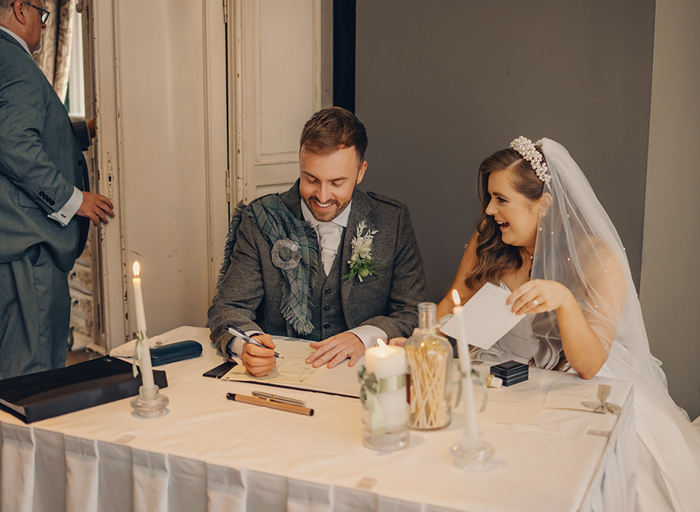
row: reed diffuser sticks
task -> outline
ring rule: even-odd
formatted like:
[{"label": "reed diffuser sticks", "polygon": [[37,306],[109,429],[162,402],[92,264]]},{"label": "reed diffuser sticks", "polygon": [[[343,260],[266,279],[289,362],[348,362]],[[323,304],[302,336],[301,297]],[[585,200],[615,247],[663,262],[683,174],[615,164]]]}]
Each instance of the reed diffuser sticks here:
[{"label": "reed diffuser sticks", "polygon": [[409,426],[414,429],[427,430],[433,430],[443,428],[450,424],[451,417],[451,393],[445,391],[451,387],[446,381],[450,373],[447,371],[452,359],[452,353],[445,348],[438,340],[428,338],[420,343],[408,344],[405,348],[411,371],[410,390],[410,419]]}]

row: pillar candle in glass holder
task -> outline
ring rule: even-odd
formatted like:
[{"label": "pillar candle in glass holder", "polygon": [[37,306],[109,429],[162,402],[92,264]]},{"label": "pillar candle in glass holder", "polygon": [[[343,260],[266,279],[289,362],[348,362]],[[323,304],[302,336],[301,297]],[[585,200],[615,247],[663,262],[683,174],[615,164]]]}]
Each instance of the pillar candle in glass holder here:
[{"label": "pillar candle in glass holder", "polygon": [[[407,374],[407,366],[405,350],[401,347],[395,346],[387,346],[382,340],[378,340],[378,346],[367,349],[365,356],[365,367],[368,374],[374,373],[378,380],[395,377]],[[398,389],[391,391],[378,393],[377,397],[385,416],[385,425],[387,430],[393,430],[405,426],[408,418],[408,405],[405,385]]]},{"label": "pillar candle in glass holder", "polygon": [[145,313],[141,288],[140,267],[138,261],[135,261],[133,267],[134,276],[132,281],[134,290],[134,301],[136,316],[137,330],[143,335],[143,340],[141,352],[138,356],[143,386],[150,389],[154,387],[154,380],[151,362],[151,358],[146,331],[146,326]]}]

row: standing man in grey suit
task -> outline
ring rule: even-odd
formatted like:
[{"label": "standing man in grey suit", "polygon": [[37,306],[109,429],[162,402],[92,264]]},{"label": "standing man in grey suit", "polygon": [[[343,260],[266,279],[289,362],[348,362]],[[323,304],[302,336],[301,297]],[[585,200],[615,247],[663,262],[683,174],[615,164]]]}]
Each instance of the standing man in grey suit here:
[{"label": "standing man in grey suit", "polygon": [[[275,366],[273,335],[291,336],[316,341],[310,345],[316,351],[305,361],[316,367],[326,364],[331,368],[348,358],[350,367],[378,340],[410,335],[417,324],[417,304],[428,299],[427,287],[421,258],[406,206],[392,199],[356,189],[368,169],[364,156],[368,141],[364,125],[351,113],[339,107],[332,107],[316,113],[305,125],[300,140],[300,179],[285,193],[265,196],[252,202],[232,222],[218,292],[209,311],[211,338],[225,355],[239,354],[246,369],[255,376],[267,375]],[[230,325],[259,341],[267,348],[247,343],[225,331]]]},{"label": "standing man in grey suit", "polygon": [[70,302],[67,274],[84,247],[90,220],[96,225],[114,215],[108,198],[87,191],[87,168],[77,136],[63,104],[31,57],[39,45],[48,12],[44,10],[42,1],[0,0],[0,379],[64,366],[69,328]]}]

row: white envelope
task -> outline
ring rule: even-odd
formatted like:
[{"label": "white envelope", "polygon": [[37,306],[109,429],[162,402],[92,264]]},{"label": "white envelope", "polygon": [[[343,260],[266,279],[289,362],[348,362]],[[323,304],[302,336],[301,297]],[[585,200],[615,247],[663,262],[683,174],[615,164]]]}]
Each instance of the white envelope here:
[{"label": "white envelope", "polygon": [[[511,306],[505,304],[510,292],[490,283],[486,283],[464,306],[463,313],[467,343],[487,350],[527,315],[517,315],[511,312]],[[460,329],[454,316],[441,328],[442,332],[456,339],[459,335]]]}]

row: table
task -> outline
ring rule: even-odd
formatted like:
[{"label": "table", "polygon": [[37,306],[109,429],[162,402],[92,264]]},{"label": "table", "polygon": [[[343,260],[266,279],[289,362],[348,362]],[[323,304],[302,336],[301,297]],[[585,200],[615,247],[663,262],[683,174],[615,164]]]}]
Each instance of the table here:
[{"label": "table", "polygon": [[[483,473],[468,473],[453,466],[449,449],[458,439],[464,424],[464,413],[457,407],[450,428],[435,432],[412,432],[410,447],[391,453],[372,452],[361,445],[360,400],[303,391],[285,390],[283,394],[305,399],[317,412],[312,418],[226,400],[226,392],[249,393],[260,386],[203,378],[202,373],[222,362],[209,345],[207,328],[182,327],[168,333],[170,342],[193,338],[204,345],[203,357],[160,367],[167,371],[169,386],[163,391],[170,399],[167,415],[152,420],[135,417],[127,399],[27,425],[4,411],[0,411],[0,503],[2,511],[89,511],[271,511],[514,511],[628,510],[633,502],[635,482],[635,437],[631,386],[621,381],[611,381],[625,388],[624,412],[619,416],[543,408],[539,425],[480,424],[485,438],[495,446],[495,470]],[[576,375],[532,370],[541,379],[543,390],[548,382],[581,381]]]}]

